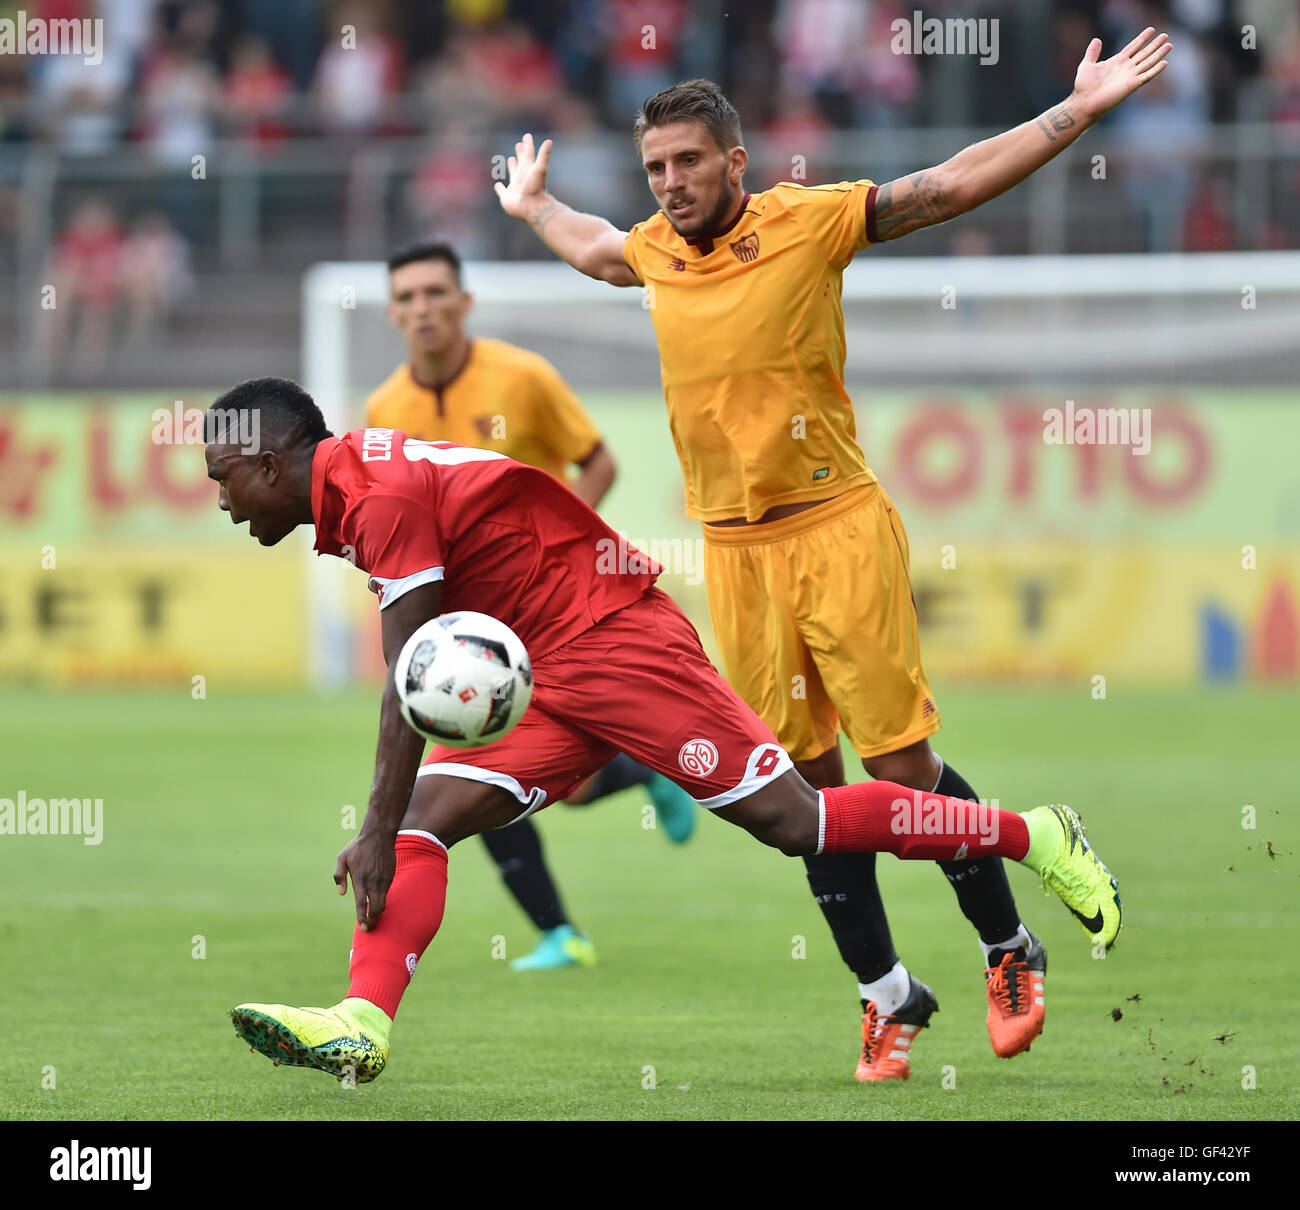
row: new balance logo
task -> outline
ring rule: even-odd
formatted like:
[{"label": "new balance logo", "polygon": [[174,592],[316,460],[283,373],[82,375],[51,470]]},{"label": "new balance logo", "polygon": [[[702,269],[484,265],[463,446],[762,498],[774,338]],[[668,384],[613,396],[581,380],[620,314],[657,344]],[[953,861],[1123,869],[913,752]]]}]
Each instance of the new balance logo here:
[{"label": "new balance logo", "polygon": [[685,270],[685,263],[682,258],[674,257],[668,263],[667,267],[671,270],[681,272]]},{"label": "new balance logo", "polygon": [[736,257],[744,263],[750,263],[756,260],[759,254],[759,239],[757,233],[752,233],[729,245]]},{"label": "new balance logo", "polygon": [[936,713],[936,706],[930,698],[924,698],[922,706],[922,717],[927,718]]}]

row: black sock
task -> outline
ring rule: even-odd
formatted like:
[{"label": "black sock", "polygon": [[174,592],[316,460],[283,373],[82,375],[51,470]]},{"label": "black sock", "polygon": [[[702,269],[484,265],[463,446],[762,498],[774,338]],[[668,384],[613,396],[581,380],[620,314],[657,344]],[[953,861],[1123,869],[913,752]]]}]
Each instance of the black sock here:
[{"label": "black sock", "polygon": [[875,873],[875,853],[845,853],[825,854],[804,858],[809,884],[834,938],[843,961],[854,971],[860,983],[871,983],[887,974],[898,963]]},{"label": "black sock", "polygon": [[[981,940],[986,944],[994,944],[1013,936],[1019,927],[1020,920],[1001,857],[991,856],[972,860],[937,862],[955,890],[962,912],[978,931]],[[964,778],[945,762],[942,772],[933,791],[951,797],[975,801],[979,797]]]},{"label": "black sock", "polygon": [[507,887],[538,929],[545,931],[569,922],[558,893],[545,862],[539,835],[531,819],[525,818],[505,827],[482,833],[482,840],[497,864],[499,872]]},{"label": "black sock", "polygon": [[591,793],[586,802],[590,803],[609,795],[633,786],[647,783],[653,775],[653,770],[643,765],[624,753],[618,753],[596,773]]}]

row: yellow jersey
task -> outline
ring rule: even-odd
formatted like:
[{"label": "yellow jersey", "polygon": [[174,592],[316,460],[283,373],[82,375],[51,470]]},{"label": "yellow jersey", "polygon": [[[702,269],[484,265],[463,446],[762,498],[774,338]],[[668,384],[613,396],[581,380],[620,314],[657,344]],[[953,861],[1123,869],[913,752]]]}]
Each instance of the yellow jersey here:
[{"label": "yellow jersey", "polygon": [[603,438],[562,376],[540,355],[499,340],[474,338],[464,367],[450,380],[436,389],[416,382],[409,364],[403,364],[368,398],[365,411],[365,426],[397,429],[421,440],[442,440],[492,450],[541,469],[566,482],[568,464],[585,460]]},{"label": "yellow jersey", "polygon": [[841,301],[842,271],[856,253],[869,245],[867,214],[875,184],[864,180],[808,187],[786,182],[746,198],[736,223],[710,240],[685,240],[661,212],[632,228],[623,245],[624,259],[645,286],[657,337],[670,426],[684,473],[688,515],[707,522],[741,517],[754,522],[773,506],[829,498],[876,480],[857,441],[853,405],[844,387],[845,335]]}]

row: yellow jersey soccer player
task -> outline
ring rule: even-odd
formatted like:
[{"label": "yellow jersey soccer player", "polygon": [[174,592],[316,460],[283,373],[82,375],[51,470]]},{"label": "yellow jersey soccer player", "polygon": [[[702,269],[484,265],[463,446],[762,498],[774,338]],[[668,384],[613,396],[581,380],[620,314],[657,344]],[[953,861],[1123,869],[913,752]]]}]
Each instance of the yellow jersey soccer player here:
[{"label": "yellow jersey soccer player", "polygon": [[[389,260],[390,290],[388,317],[405,341],[409,358],[367,399],[365,426],[397,430],[422,440],[442,440],[490,449],[539,468],[564,482],[571,464],[579,469],[569,487],[594,509],[615,481],[617,466],[594,423],[561,375],[540,355],[499,340],[471,337],[465,327],[473,298],[463,287],[460,259],[446,243],[422,242],[404,249]],[[546,970],[593,963],[596,955],[590,939],[573,925],[549,870],[535,823],[525,818],[513,826],[481,834],[505,884],[542,935],[534,951],[511,962],[514,970]],[[569,797],[570,804],[590,803],[633,785],[646,785],[668,838],[680,844],[690,836],[695,820],[695,804],[672,782],[621,753]]]},{"label": "yellow jersey soccer player", "polygon": [[[725,672],[737,690],[773,730],[813,786],[842,785],[841,727],[873,777],[973,800],[975,792],[929,745],[941,719],[921,665],[904,527],[857,445],[852,404],[842,382],[846,340],[840,299],[842,270],[860,250],[963,214],[1024,180],[1165,67],[1169,39],[1148,28],[1111,59],[1100,60],[1101,40],[1089,43],[1069,98],[1032,121],[966,149],[939,166],[879,185],[867,179],[810,187],[786,182],[752,195],[742,185],[747,160],[736,111],[713,82],[695,79],[668,89],[645,102],[633,132],[659,212],[628,232],[564,206],[545,190],[551,144],[525,135],[508,162],[509,183],[495,186],[504,211],[529,223],[553,252],[587,275],[621,286],[643,284],[650,295],[670,424],[686,481],[688,511],[704,524],[710,606]],[[856,1076],[864,1082],[908,1077],[912,1039],[938,1007],[932,992],[905,969],[894,952],[870,855],[807,859],[809,881],[847,963],[858,973],[864,1039]],[[1006,1058],[1028,1048],[1044,1024],[1045,949],[1020,920],[1000,860],[941,863],[984,950],[989,1033],[996,1053]]]}]

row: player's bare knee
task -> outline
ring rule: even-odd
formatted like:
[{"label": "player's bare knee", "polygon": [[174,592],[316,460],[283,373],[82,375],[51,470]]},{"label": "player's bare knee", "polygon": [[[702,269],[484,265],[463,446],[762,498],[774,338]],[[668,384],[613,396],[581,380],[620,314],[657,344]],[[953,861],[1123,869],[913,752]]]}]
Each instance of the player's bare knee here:
[{"label": "player's bare knee", "polygon": [[864,758],[863,767],[873,779],[889,781],[914,788],[928,790],[932,788],[941,770],[940,761],[930,747],[927,739],[897,751]]},{"label": "player's bare knee", "polygon": [[785,855],[792,857],[811,856],[815,854],[817,848],[818,830],[816,816],[810,819],[797,817],[783,822],[779,830],[769,843]]},{"label": "player's bare knee", "polygon": [[788,856],[812,855],[816,850],[817,830],[815,816],[811,821],[799,818],[796,813],[776,819],[743,825],[756,839]]},{"label": "player's bare knee", "polygon": [[842,785],[845,781],[844,765],[841,751],[838,744],[816,758],[795,761],[795,767],[808,784],[817,789]]},{"label": "player's bare knee", "polygon": [[500,787],[472,779],[443,775],[418,776],[406,813],[401,822],[400,829],[427,831],[449,847],[468,836],[506,825],[526,809],[514,796]]},{"label": "player's bare knee", "polygon": [[816,851],[819,828],[817,793],[792,769],[765,789],[729,806],[714,810],[718,816],[743,828],[758,840],[788,856],[812,855]]}]

